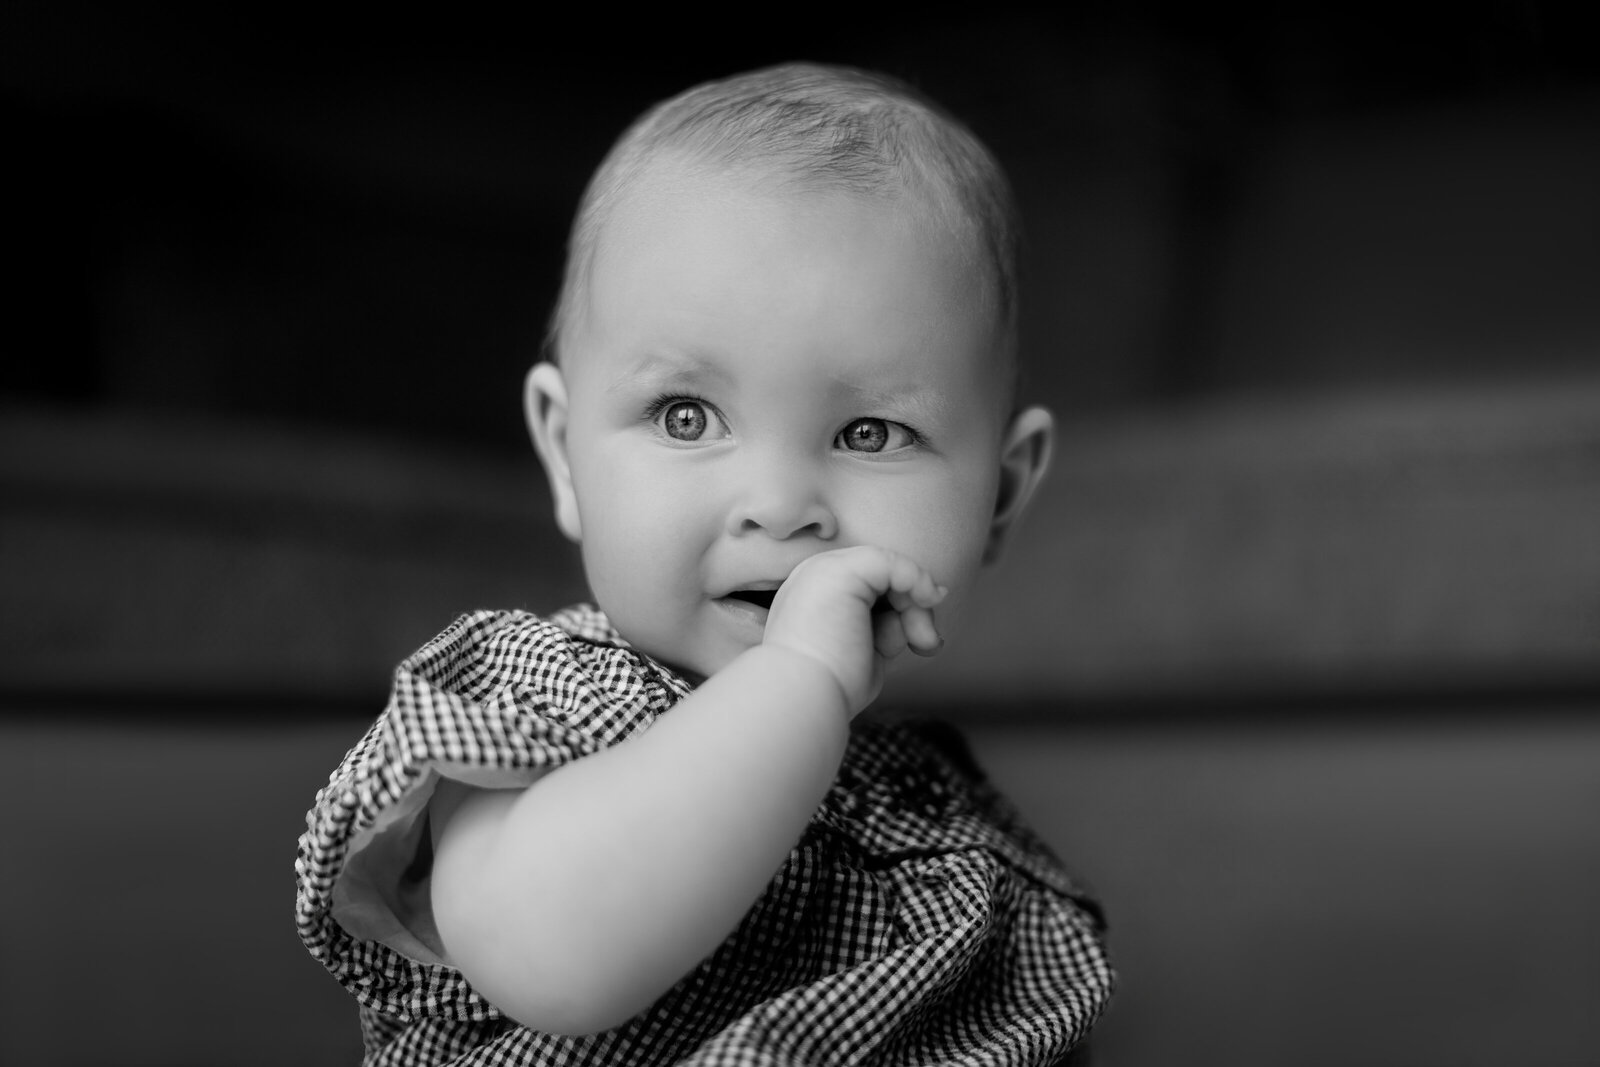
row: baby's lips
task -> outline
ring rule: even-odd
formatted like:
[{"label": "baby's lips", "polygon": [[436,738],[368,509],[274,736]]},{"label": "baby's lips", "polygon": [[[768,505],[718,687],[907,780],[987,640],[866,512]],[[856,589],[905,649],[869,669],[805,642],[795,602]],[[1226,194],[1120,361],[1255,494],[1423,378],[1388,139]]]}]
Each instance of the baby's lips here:
[{"label": "baby's lips", "polygon": [[770,609],[775,598],[784,583],[782,579],[756,579],[731,589],[723,595],[722,599],[736,599],[765,608]]},{"label": "baby's lips", "polygon": [[764,608],[770,609],[777,592],[777,588],[758,589],[754,588],[732,590],[728,595],[727,599],[735,599]]}]

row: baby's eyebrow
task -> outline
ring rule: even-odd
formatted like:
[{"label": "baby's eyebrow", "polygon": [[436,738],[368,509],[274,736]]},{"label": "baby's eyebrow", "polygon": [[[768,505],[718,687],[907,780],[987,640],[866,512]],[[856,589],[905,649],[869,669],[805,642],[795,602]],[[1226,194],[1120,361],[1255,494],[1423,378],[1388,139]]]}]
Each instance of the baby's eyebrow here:
[{"label": "baby's eyebrow", "polygon": [[629,392],[647,388],[657,390],[669,387],[699,387],[728,384],[732,377],[728,371],[714,362],[689,354],[666,355],[653,353],[643,357],[622,371],[607,387],[608,393]]},{"label": "baby's eyebrow", "polygon": [[846,387],[842,390],[852,404],[860,408],[864,414],[885,414],[897,416],[915,425],[931,425],[941,421],[951,412],[949,398],[940,391],[909,386],[904,388],[879,389]]}]

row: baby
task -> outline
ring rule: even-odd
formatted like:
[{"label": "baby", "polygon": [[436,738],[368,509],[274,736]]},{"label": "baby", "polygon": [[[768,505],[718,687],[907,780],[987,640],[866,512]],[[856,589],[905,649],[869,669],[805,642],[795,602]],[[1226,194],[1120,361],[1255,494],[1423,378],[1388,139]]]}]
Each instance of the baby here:
[{"label": "baby", "polygon": [[527,377],[525,412],[563,533],[579,545],[594,603],[547,616],[485,611],[462,618],[398,668],[389,707],[320,792],[300,843],[298,921],[304,943],[360,1001],[367,1064],[1050,1064],[1082,1041],[1113,984],[1095,908],[986,781],[948,728],[865,716],[897,656],[935,654],[959,621],[983,564],[995,557],[1038,484],[1051,452],[1050,414],[1016,404],[1016,241],[1010,195],[999,167],[970,133],[902,83],[862,72],[796,63],[705,84],[655,107],[626,132],[596,173],[578,209],[549,354]]}]

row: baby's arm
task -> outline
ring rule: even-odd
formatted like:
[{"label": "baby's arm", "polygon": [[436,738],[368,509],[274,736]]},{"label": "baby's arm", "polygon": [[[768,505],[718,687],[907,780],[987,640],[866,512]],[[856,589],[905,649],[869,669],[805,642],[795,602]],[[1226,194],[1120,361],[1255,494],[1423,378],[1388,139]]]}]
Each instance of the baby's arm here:
[{"label": "baby's arm", "polygon": [[[944,595],[913,561],[878,548],[858,547],[813,556],[794,571],[773,602],[763,641],[715,674],[646,732],[547,774],[525,790],[483,791],[444,786],[431,807],[435,848],[432,895],[436,923],[451,961],[485,997],[511,1017],[538,1030],[587,1033],[620,1024],[653,1002],[728,936],[788,855],[835,776],[844,752],[850,719],[877,695],[884,661],[907,648],[930,654],[939,645],[930,610]],[[885,595],[892,610],[873,615],[872,608]]]}]

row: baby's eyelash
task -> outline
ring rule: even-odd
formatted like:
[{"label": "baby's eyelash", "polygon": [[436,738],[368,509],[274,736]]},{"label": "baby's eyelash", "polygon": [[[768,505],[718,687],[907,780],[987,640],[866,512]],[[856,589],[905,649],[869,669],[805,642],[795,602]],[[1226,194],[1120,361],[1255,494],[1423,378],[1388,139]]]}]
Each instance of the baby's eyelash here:
[{"label": "baby's eyelash", "polygon": [[714,403],[695,393],[676,391],[672,392],[664,392],[653,398],[644,408],[641,415],[641,421],[648,423],[656,422],[663,413],[676,404],[683,403],[697,404],[721,418],[721,413]]},{"label": "baby's eyelash", "polygon": [[659,395],[646,405],[640,421],[678,444],[695,444],[724,439],[729,435],[727,423],[715,405],[693,394],[674,392]]},{"label": "baby's eyelash", "polygon": [[642,421],[653,422],[672,404],[683,402],[700,403],[708,408],[712,406],[702,397],[691,393],[679,392],[663,392],[652,399],[645,407],[641,416]]},{"label": "baby's eyelash", "polygon": [[[840,430],[835,439],[836,443],[854,452],[859,452],[865,455],[897,454],[909,449],[920,449],[926,447],[926,439],[916,428],[897,420],[875,416],[861,416],[852,419]],[[877,449],[855,449],[850,447],[850,436],[852,431],[866,424],[878,424],[885,428],[887,440]],[[901,442],[889,447],[896,437],[902,438]]]}]

